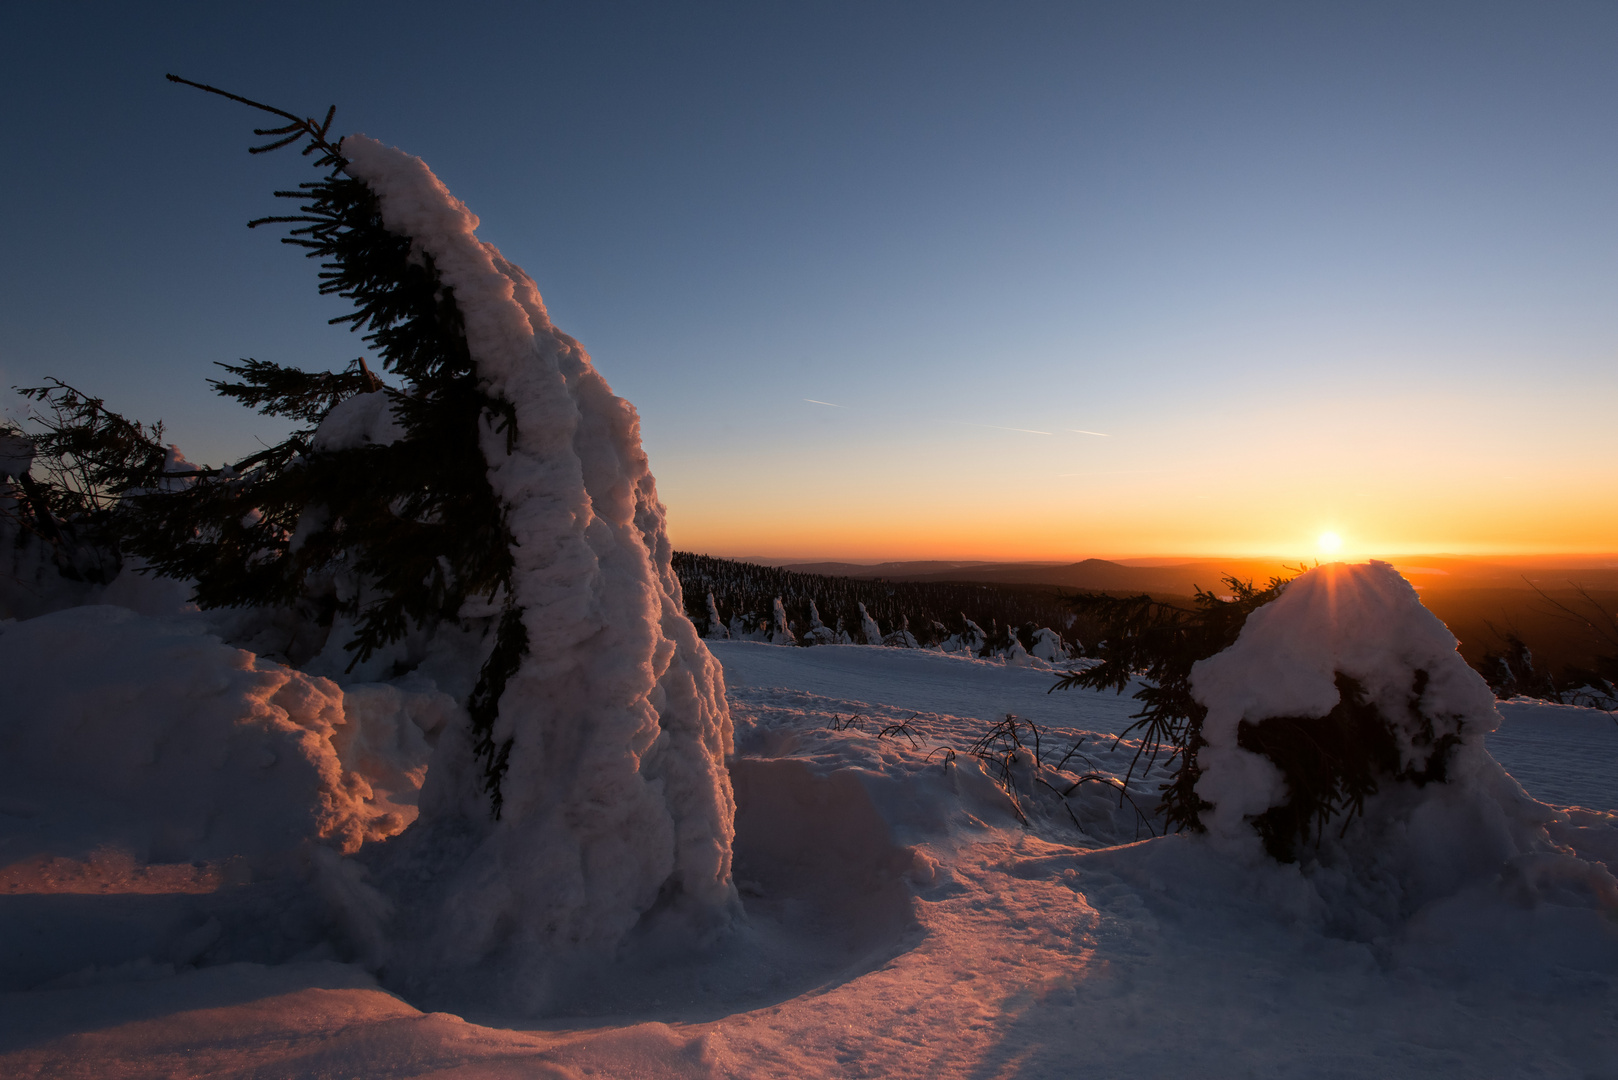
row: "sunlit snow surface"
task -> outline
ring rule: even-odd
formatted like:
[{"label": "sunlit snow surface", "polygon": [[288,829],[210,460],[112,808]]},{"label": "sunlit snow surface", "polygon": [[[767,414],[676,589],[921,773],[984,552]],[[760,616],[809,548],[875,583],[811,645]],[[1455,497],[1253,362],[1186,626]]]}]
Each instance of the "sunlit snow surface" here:
[{"label": "sunlit snow surface", "polygon": [[[360,968],[323,959],[179,969],[154,961],[77,972],[36,991],[0,996],[0,1076],[915,1077],[1337,1077],[1618,1077],[1618,924],[1590,907],[1512,906],[1472,895],[1438,906],[1394,937],[1360,941],[1322,931],[1289,869],[1237,865],[1182,837],[1105,847],[1131,838],[1131,815],[1083,816],[1084,833],[1052,801],[1023,829],[1005,797],[964,749],[1007,712],[1035,720],[1060,754],[1082,737],[1087,769],[1123,771],[1130,747],[1110,748],[1133,706],[1125,695],[1045,691],[1052,673],[912,651],[859,646],[794,648],[743,642],[717,644],[737,725],[738,874],[755,941],[777,970],[671,957],[658,979],[674,992],[654,1002],[626,990],[627,1014],[532,1022],[483,1014],[423,1011],[383,990]],[[1611,809],[1618,740],[1604,714],[1510,704],[1490,745],[1534,794]],[[54,896],[5,879],[0,916],[65,898],[91,913],[107,896]],[[1618,862],[1611,817],[1587,813],[1563,834]],[[907,719],[915,740],[880,731]]]}]

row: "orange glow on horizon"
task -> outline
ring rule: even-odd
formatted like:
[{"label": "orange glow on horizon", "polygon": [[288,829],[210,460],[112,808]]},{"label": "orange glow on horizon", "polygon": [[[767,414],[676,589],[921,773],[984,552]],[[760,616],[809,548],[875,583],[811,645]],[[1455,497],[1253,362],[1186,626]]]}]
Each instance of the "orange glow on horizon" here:
[{"label": "orange glow on horizon", "polygon": [[1361,509],[1353,532],[1309,524],[1331,517],[1311,507],[1203,506],[1052,506],[1036,500],[997,499],[1003,504],[980,509],[917,505],[914,500],[790,500],[791,505],[755,504],[746,512],[693,499],[683,504],[666,493],[671,532],[676,548],[720,556],[815,560],[870,561],[940,560],[1070,562],[1086,559],[1241,557],[1312,561],[1355,561],[1384,556],[1447,555],[1471,557],[1582,556],[1611,561],[1618,535],[1618,511],[1590,507],[1588,502],[1536,507],[1529,512],[1504,514],[1490,508],[1447,507],[1434,498],[1420,509],[1387,506],[1380,514]]},{"label": "orange glow on horizon", "polygon": [[1360,458],[1278,456],[1270,443],[1204,452],[1129,449],[1114,438],[1102,450],[1086,449],[1095,466],[1079,468],[1028,454],[1021,443],[900,447],[876,458],[836,446],[786,459],[711,451],[666,462],[657,474],[674,544],[684,551],[781,559],[868,561],[939,560],[1074,562],[1082,559],[1231,557],[1359,561],[1375,556],[1610,556],[1618,547],[1618,499],[1591,498],[1591,492],[1614,489],[1618,474],[1605,457],[1506,467],[1451,445],[1380,447]]}]

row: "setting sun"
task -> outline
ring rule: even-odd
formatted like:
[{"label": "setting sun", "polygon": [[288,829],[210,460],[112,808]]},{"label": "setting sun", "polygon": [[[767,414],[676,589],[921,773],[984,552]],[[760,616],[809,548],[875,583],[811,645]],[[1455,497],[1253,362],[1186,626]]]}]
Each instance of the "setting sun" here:
[{"label": "setting sun", "polygon": [[1317,541],[1317,547],[1322,554],[1336,554],[1342,549],[1342,539],[1336,532],[1328,531],[1321,534]]}]

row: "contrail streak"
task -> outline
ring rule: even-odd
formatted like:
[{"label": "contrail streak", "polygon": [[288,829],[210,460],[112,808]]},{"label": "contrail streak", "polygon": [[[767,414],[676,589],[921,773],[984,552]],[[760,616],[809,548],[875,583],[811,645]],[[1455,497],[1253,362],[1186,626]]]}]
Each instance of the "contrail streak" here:
[{"label": "contrail streak", "polygon": [[1110,434],[1080,429],[1063,429],[1070,432],[1095,436],[1102,437],[1111,437]]},{"label": "contrail streak", "polygon": [[978,428],[1036,434],[1050,436],[1051,432],[1032,429],[1026,429],[958,421],[950,422],[962,426],[970,426]]},{"label": "contrail streak", "polygon": [[809,403],[821,405],[838,408],[846,408],[848,407],[834,403],[814,399],[810,399],[806,398],[802,401]]}]

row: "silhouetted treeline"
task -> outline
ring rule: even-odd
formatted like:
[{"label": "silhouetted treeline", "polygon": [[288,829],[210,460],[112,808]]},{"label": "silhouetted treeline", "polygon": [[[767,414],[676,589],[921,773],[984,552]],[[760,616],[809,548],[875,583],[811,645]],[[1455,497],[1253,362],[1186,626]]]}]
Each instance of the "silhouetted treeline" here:
[{"label": "silhouetted treeline", "polygon": [[861,641],[860,603],[879,624],[884,636],[898,631],[906,620],[918,643],[925,647],[964,632],[966,618],[978,623],[992,641],[1004,641],[1008,628],[1017,632],[1025,648],[1032,647],[1031,633],[1042,626],[1058,631],[1070,645],[1084,634],[1061,589],[1046,585],[987,585],[952,582],[895,582],[809,574],[677,551],[672,563],[682,585],[685,610],[702,633],[710,632],[707,596],[712,592],[722,622],[728,627],[739,616],[750,633],[770,622],[774,599],[781,598],[792,630],[801,639],[810,626],[810,604],[813,600],[823,624],[835,630],[840,623],[855,641]]}]

